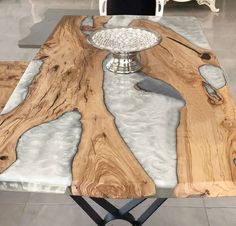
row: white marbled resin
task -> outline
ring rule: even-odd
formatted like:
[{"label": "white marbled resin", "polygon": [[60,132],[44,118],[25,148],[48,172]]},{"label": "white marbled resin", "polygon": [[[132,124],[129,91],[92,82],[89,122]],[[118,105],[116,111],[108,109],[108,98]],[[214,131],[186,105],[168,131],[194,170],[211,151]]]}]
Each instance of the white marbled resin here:
[{"label": "white marbled resin", "polygon": [[[93,20],[92,16],[88,16],[82,21],[81,26],[88,26],[93,27]],[[82,29],[82,33],[86,35],[88,35],[92,33],[91,31],[83,31]]]},{"label": "white marbled resin", "polygon": [[[66,188],[71,185],[72,178],[71,173],[71,168],[72,160],[77,150],[77,146],[79,142],[81,130],[80,113],[76,111],[66,113],[57,119],[47,123],[42,124],[27,131],[19,140],[17,148],[17,159],[15,163],[0,175],[0,190],[8,187],[15,190],[18,188],[18,190],[38,191],[42,191],[44,192],[53,190],[55,192],[65,192]],[[9,183],[2,183],[7,182]]]},{"label": "white marbled resin", "polygon": [[146,19],[155,22],[157,22],[165,26],[170,28],[187,39],[191,42],[203,48],[211,49],[210,48],[209,44],[203,32],[197,19],[197,18],[193,17],[179,16],[167,16],[160,18],[161,17],[149,16],[122,16],[118,15],[120,16],[113,16],[104,27],[111,28],[119,26],[127,26],[135,19]]},{"label": "white marbled resin", "polygon": [[[122,137],[145,170],[155,183],[157,187],[164,188],[173,188],[177,185],[176,164],[176,132],[179,122],[179,110],[185,105],[184,101],[179,99],[179,95],[176,94],[177,98],[172,97],[160,94],[158,90],[166,86],[170,89],[167,84],[159,80],[155,80],[138,73],[126,75],[117,75],[105,70],[104,88],[105,102],[110,112],[114,115],[116,125]],[[139,91],[134,87],[139,81],[148,80],[146,83],[147,89],[149,83],[153,92],[147,92],[140,90]],[[173,92],[178,92],[173,89]]]},{"label": "white marbled resin", "polygon": [[185,16],[170,16],[168,17],[162,17],[159,22],[161,24],[172,29],[174,31],[182,36],[188,40],[192,43],[202,48],[211,49],[209,44],[205,36],[203,31],[197,18],[193,17]]},{"label": "white marbled resin", "polygon": [[[142,74],[122,75],[118,76],[106,71],[104,84],[106,102],[109,109],[115,116],[117,127],[134,154],[147,172],[155,182],[158,187],[165,188],[172,188],[177,184],[176,169],[176,131],[179,121],[179,111],[184,104],[184,101],[178,98],[170,97],[152,92],[137,91],[132,86],[145,78]],[[20,140],[17,149],[18,160],[3,173],[0,176],[0,189],[7,190],[18,190],[64,192],[66,187],[71,184],[71,162],[76,150],[76,146],[80,138],[81,125],[79,120],[80,116],[78,112],[70,112],[55,120],[34,128],[25,133]],[[172,29],[200,47],[209,48],[208,43],[198,24],[197,19],[190,17],[164,17],[161,19],[157,17],[142,17],[162,24]],[[29,86],[38,73],[42,64],[41,60],[33,60],[28,67],[5,107],[2,114],[10,111],[19,105],[25,98],[28,92]],[[123,16],[114,16],[107,22],[106,27],[127,26],[135,18],[139,19],[141,17]],[[92,25],[92,18],[90,16],[83,24]],[[158,87],[158,85],[153,79],[148,82]],[[54,160],[52,164],[47,162]]]},{"label": "white marbled resin", "polygon": [[[109,72],[105,72],[105,97],[108,108],[116,118],[116,124],[122,136],[138,160],[149,175],[154,181],[157,187],[162,188],[174,188],[177,183],[177,178],[176,169],[177,165],[176,158],[176,132],[179,122],[179,111],[184,105],[184,101],[152,93],[138,92],[131,87],[136,83],[144,78],[139,74],[135,74],[124,77],[115,75]],[[162,18],[149,16],[145,16],[141,19],[147,19],[161,24],[172,29],[193,43],[201,47],[210,49],[209,45],[202,31],[196,18],[192,17],[164,17]],[[111,28],[118,26],[127,26],[135,19],[140,19],[140,17],[126,16],[113,16],[104,27]],[[112,75],[114,80],[111,80]],[[115,92],[113,96],[112,92]]]},{"label": "white marbled resin", "polygon": [[40,70],[40,68],[43,63],[41,60],[35,60],[31,61],[26,70],[22,76],[19,83],[18,84],[13,92],[4,108],[1,113],[1,114],[5,114],[9,112],[15,108],[23,102],[27,95],[28,91],[28,89],[30,85]]},{"label": "white marbled resin", "polygon": [[218,89],[219,89],[225,86],[226,84],[226,80],[224,75],[224,71],[219,67],[212,65],[207,65],[207,64],[199,67],[199,71],[200,75],[204,78],[206,82],[210,84],[213,88]]}]

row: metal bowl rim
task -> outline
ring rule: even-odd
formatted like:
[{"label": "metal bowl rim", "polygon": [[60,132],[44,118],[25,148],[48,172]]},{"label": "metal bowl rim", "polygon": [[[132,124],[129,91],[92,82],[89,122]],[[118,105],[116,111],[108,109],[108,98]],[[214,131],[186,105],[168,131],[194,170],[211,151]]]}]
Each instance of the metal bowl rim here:
[{"label": "metal bowl rim", "polygon": [[[162,41],[162,37],[160,33],[155,31],[150,30],[145,28],[134,27],[120,26],[116,26],[118,27],[108,28],[103,28],[92,32],[87,38],[88,43],[97,48],[102,50],[106,50],[112,53],[120,54],[133,53],[138,52],[149,49],[157,45],[159,45]],[[130,28],[143,30],[151,33],[155,35],[160,40],[154,44],[147,48],[144,48],[140,50],[129,52],[118,52],[112,51],[108,49],[104,48],[102,48],[94,43],[92,39],[93,36],[97,33],[103,30],[110,30],[115,29],[117,28],[121,29],[122,28]]]}]

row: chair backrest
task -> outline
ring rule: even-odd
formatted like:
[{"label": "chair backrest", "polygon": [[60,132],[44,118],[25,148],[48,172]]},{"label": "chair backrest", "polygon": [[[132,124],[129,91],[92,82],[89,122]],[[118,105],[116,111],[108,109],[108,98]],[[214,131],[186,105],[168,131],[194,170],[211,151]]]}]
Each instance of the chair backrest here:
[{"label": "chair backrest", "polygon": [[106,16],[107,14],[107,0],[99,0],[99,8],[100,16]]},{"label": "chair backrest", "polygon": [[[163,16],[164,8],[165,0],[156,0],[156,5],[155,16],[161,16],[159,17]],[[100,16],[106,16],[107,14],[107,0],[99,0],[99,6]]]},{"label": "chair backrest", "polygon": [[164,10],[165,1],[163,0],[156,0],[156,5],[155,16],[161,16],[159,17],[163,16]]}]

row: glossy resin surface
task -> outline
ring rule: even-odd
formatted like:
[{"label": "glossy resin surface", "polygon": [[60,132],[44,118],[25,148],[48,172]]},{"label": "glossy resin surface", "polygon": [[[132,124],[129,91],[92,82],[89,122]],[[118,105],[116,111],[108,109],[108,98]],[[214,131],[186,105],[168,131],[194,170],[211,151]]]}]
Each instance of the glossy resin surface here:
[{"label": "glossy resin surface", "polygon": [[[202,185],[202,180],[195,183],[185,180],[185,172],[197,171],[192,158],[200,162],[202,153],[211,155],[211,150],[205,144],[211,142],[214,146],[213,138],[195,134],[196,128],[203,132],[204,125],[221,136],[229,137],[211,126],[216,124],[213,120],[211,114],[218,119],[225,114],[232,123],[224,125],[230,135],[234,128],[234,111],[228,103],[226,112],[222,113],[216,106],[223,104],[228,94],[224,90],[226,83],[223,70],[210,63],[214,58],[207,42],[195,18],[183,17],[147,17],[116,16],[96,19],[89,17],[85,18],[69,17],[63,21],[55,33],[30,64],[2,112],[2,125],[7,126],[0,141],[3,147],[10,148],[11,139],[4,143],[9,131],[13,131],[12,137],[18,137],[16,148],[16,160],[3,169],[0,175],[0,190],[19,190],[57,192],[65,192],[66,188],[72,186],[72,194],[102,197],[123,198],[155,195],[164,196],[172,196],[175,188],[178,196],[187,196],[202,193],[206,187]],[[142,55],[146,64],[143,72],[124,75],[118,75],[105,70],[105,66],[107,54],[90,46],[87,42],[87,36],[95,29],[127,26],[140,20],[152,22],[149,29],[157,25],[162,28],[158,31],[165,37],[160,47],[154,48]],[[186,65],[182,64],[181,59],[175,59],[173,49],[167,50],[166,40],[186,58],[196,57],[196,65],[186,60]],[[1,161],[6,160],[7,148],[0,151]],[[203,81],[210,90],[215,93],[205,93],[201,86]],[[210,60],[201,59],[202,53],[208,53]],[[18,124],[23,119],[29,128],[25,131],[23,124]],[[70,31],[81,27],[82,34]],[[201,100],[206,108],[203,114],[200,104]],[[62,53],[58,52],[61,46],[65,49]],[[199,165],[199,172],[206,169]],[[14,133],[11,124],[21,129],[16,128]],[[192,147],[198,147],[199,154]],[[9,118],[14,118],[13,122],[8,122]],[[184,154],[185,150],[192,154]],[[215,106],[209,108],[209,103]],[[22,108],[28,103],[27,108]],[[68,32],[62,32],[68,28]],[[187,187],[193,184],[193,188]]]}]

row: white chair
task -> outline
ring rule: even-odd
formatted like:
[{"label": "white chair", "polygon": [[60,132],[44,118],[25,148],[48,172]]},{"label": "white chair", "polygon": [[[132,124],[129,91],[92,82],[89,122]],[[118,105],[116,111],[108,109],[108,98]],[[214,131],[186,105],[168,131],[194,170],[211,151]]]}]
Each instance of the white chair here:
[{"label": "white chair", "polygon": [[[159,17],[163,16],[164,8],[165,0],[156,0],[156,5],[155,16],[161,16]],[[99,7],[100,15],[102,16],[106,16],[107,14],[107,0],[99,0]]]}]

